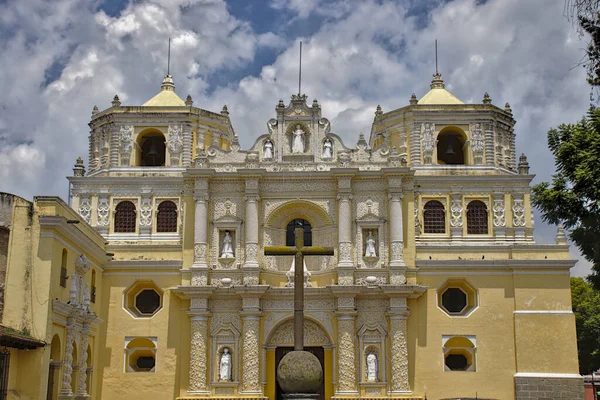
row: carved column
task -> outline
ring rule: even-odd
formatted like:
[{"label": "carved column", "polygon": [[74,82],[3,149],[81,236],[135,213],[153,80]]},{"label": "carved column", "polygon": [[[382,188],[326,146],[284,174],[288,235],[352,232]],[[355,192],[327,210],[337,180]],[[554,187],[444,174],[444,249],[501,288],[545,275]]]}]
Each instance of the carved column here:
[{"label": "carved column", "polygon": [[190,317],[190,352],[189,387],[188,392],[193,393],[206,394],[210,393],[207,384],[207,373],[208,369],[207,362],[208,336],[208,319],[209,315],[207,307],[208,303],[208,298],[192,298],[189,313]]},{"label": "carved column", "polygon": [[260,309],[260,298],[255,296],[247,296],[243,297],[243,310],[241,314],[243,323],[242,344],[242,392],[257,394],[261,393],[260,378],[260,358],[259,354],[260,318],[261,314]]},{"label": "carved column", "polygon": [[410,137],[410,161],[412,166],[421,165],[421,158],[420,151],[421,153],[420,143],[421,123],[414,123],[411,130]]},{"label": "carved column", "polygon": [[485,133],[485,153],[486,165],[490,166],[494,166],[494,138],[493,123],[484,123]]},{"label": "carved column", "polygon": [[183,126],[183,144],[182,165],[185,167],[190,167],[191,163],[192,151],[192,140],[193,142],[192,135],[193,135],[192,130],[191,124],[185,123]]},{"label": "carved column", "polygon": [[192,267],[192,285],[207,285],[208,262],[207,258],[208,234],[208,178],[196,178],[194,194],[195,204],[194,239],[194,261]]},{"label": "carved column", "polygon": [[338,328],[337,337],[338,351],[338,379],[336,395],[358,395],[357,387],[356,364],[355,331],[355,322],[356,314],[354,303],[354,295],[349,296],[341,296],[337,298],[337,309],[336,313]]},{"label": "carved column", "polygon": [[80,359],[81,361],[79,365],[78,381],[77,396],[88,396],[87,389],[87,374],[88,342],[90,330],[90,326],[88,323],[84,323],[81,335],[81,355]]},{"label": "carved column", "polygon": [[390,324],[391,356],[391,391],[393,394],[398,393],[410,393],[410,389],[408,371],[407,325],[407,320],[409,313],[405,297],[392,297],[390,300],[390,310],[388,313]]},{"label": "carved column", "polygon": [[73,393],[71,383],[72,383],[73,361],[73,342],[76,340],[75,323],[72,317],[69,317],[67,321],[66,331],[65,350],[62,371],[62,378],[60,396],[62,398],[67,397],[71,397]]},{"label": "carved column", "polygon": [[110,130],[110,141],[109,160],[109,164],[110,168],[118,167],[119,155],[119,148],[120,150],[119,141],[119,131],[115,125],[111,125]]},{"label": "carved column", "polygon": [[339,256],[338,267],[353,267],[352,256],[352,212],[351,208],[352,206],[351,202],[352,196],[348,193],[342,193],[337,196],[338,200],[338,227],[339,249]]},{"label": "carved column", "polygon": [[243,277],[243,283],[250,285],[258,285],[258,269],[259,271],[258,256],[259,216],[258,208],[259,196],[259,179],[256,177],[247,177],[245,183],[245,230],[244,234],[245,240],[245,261],[243,267],[245,269]]}]

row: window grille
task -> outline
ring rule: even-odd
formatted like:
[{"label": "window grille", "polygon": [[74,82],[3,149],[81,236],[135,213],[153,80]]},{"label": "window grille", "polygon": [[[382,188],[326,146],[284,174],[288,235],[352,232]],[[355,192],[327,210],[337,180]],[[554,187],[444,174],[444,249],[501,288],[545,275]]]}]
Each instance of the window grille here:
[{"label": "window grille", "polygon": [[114,220],[114,232],[125,233],[135,233],[136,229],[136,207],[132,202],[128,201],[124,201],[117,204]]},{"label": "window grille", "polygon": [[157,219],[157,232],[177,232],[177,207],[174,202],[170,201],[164,201],[158,206]]},{"label": "window grille", "polygon": [[468,234],[488,234],[488,213],[486,205],[481,201],[476,200],[470,202],[467,207],[467,230]]},{"label": "window grille", "polygon": [[434,200],[427,202],[424,207],[423,216],[423,223],[424,233],[445,234],[445,211],[444,206],[441,202]]}]

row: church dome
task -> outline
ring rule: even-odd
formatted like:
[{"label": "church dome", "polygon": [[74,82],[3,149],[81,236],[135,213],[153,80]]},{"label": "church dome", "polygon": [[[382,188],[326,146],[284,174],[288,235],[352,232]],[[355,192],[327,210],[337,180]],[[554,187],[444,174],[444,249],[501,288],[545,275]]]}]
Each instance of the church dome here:
[{"label": "church dome", "polygon": [[175,87],[173,79],[171,75],[166,75],[161,85],[161,91],[156,95],[145,103],[144,102],[143,106],[186,106],[185,102],[175,93]]},{"label": "church dome", "polygon": [[437,105],[460,104],[464,104],[462,101],[445,89],[445,86],[440,74],[436,72],[433,77],[430,87],[431,87],[430,91],[426,94],[419,100],[417,104],[422,105]]}]

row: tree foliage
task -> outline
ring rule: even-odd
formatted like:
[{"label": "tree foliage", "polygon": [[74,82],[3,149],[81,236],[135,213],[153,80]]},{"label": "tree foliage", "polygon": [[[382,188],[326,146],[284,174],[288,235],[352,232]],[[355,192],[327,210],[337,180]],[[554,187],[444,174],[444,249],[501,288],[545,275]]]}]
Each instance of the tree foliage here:
[{"label": "tree foliage", "polygon": [[600,292],[593,288],[591,284],[587,282],[582,278],[571,278],[572,305],[576,320],[577,337],[578,345],[579,365],[581,374],[589,374],[593,371],[600,369]]},{"label": "tree foliage", "polygon": [[589,35],[586,51],[586,56],[583,63],[587,71],[587,80],[593,86],[600,86],[600,0],[565,0],[565,13],[568,19],[575,23],[581,36]]},{"label": "tree foliage", "polygon": [[592,273],[588,278],[600,290],[600,127],[600,109],[591,108],[587,117],[576,124],[564,124],[548,132],[548,145],[555,158],[557,173],[553,176],[552,183],[544,182],[534,185],[532,203],[540,209],[544,221],[554,224],[562,224],[569,232],[569,237],[581,251],[584,257],[593,264]]}]

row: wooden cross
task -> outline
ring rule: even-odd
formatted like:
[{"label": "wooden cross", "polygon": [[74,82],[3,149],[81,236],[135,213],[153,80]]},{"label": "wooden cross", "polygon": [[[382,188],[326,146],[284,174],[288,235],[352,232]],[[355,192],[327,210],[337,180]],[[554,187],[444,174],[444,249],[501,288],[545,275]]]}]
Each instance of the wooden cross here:
[{"label": "wooden cross", "polygon": [[294,287],[294,351],[302,351],[304,343],[304,332],[303,328],[304,322],[304,272],[304,256],[309,256],[326,255],[330,256],[334,255],[334,249],[330,247],[318,247],[316,246],[304,247],[304,228],[297,227],[295,230],[295,246],[264,246],[264,255],[279,256],[291,255],[295,256]]}]

